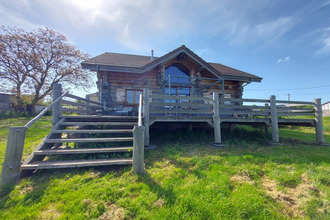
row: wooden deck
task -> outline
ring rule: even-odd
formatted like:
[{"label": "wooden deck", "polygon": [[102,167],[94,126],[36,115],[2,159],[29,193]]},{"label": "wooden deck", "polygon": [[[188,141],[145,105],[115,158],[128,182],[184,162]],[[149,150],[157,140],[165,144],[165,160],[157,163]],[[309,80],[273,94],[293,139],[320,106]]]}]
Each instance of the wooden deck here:
[{"label": "wooden deck", "polygon": [[322,113],[320,107],[320,100],[315,98],[314,102],[276,100],[276,96],[271,96],[270,99],[246,99],[228,98],[220,99],[218,93],[214,93],[212,97],[202,97],[158,95],[156,94],[149,95],[149,90],[145,88],[143,100],[143,124],[146,128],[145,143],[149,144],[149,129],[152,124],[159,122],[179,123],[182,122],[187,123],[204,122],[214,127],[215,133],[215,142],[221,142],[221,123],[236,124],[259,125],[272,128],[272,138],[275,143],[279,142],[278,126],[283,125],[299,126],[316,127],[317,142],[320,143],[324,142],[323,138],[322,117]]}]

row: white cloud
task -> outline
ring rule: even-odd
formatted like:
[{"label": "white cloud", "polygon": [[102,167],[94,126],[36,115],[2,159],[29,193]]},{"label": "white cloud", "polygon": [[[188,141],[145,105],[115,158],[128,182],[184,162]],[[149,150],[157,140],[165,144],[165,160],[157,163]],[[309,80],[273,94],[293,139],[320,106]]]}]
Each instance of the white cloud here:
[{"label": "white cloud", "polygon": [[288,62],[291,60],[291,57],[287,56],[288,57],[281,58],[277,60],[277,63]]},{"label": "white cloud", "polygon": [[199,41],[216,38],[220,41],[224,40],[233,45],[260,45],[274,41],[290,30],[299,21],[294,14],[290,16],[281,16],[271,10],[280,3],[270,0],[254,0],[253,2],[244,0],[168,0],[164,1],[142,0],[129,1],[117,0],[54,0],[50,1],[38,0],[24,0],[24,7],[20,4],[21,0],[0,0],[0,8],[8,13],[2,16],[3,20],[7,19],[7,14],[12,14],[12,23],[29,23],[39,26],[47,26],[62,32],[70,38],[89,38],[91,43],[104,39],[124,46],[129,49],[141,52],[150,49],[152,42],[156,45],[163,44],[174,44],[178,46],[194,38],[199,38]]},{"label": "white cloud", "polygon": [[321,47],[321,48],[316,51],[315,54],[318,55],[325,55],[330,54],[330,27],[323,29],[320,35],[321,35],[317,42]]},{"label": "white cloud", "polygon": [[266,22],[259,24],[255,27],[256,33],[261,37],[266,37],[271,39],[275,39],[279,37],[288,31],[293,27],[295,23],[292,17],[280,17],[280,18]]}]

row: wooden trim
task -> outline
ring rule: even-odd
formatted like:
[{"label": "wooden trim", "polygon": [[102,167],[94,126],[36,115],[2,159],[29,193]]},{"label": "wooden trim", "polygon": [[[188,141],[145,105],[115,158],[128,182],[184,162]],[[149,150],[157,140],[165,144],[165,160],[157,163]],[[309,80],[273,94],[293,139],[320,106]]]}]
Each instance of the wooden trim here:
[{"label": "wooden trim", "polygon": [[104,106],[102,105],[104,104],[100,103],[86,99],[79,97],[68,93],[64,96],[67,97],[75,99],[82,101],[88,102],[94,104],[101,106]]},{"label": "wooden trim", "polygon": [[270,101],[271,100],[263,99],[247,99],[231,98],[226,98],[222,99],[225,101],[238,102],[254,102],[269,103]]},{"label": "wooden trim", "polygon": [[252,109],[250,110],[255,109],[265,109],[265,106],[259,106],[243,105],[227,105],[221,104],[220,107],[220,109],[234,109],[232,108],[237,109]]},{"label": "wooden trim", "polygon": [[175,103],[159,102],[152,102],[148,105],[150,105],[150,107],[162,107],[166,106],[181,107],[193,107],[191,108],[198,107],[206,107],[210,108],[214,105],[210,104],[196,103],[183,102],[185,103]]},{"label": "wooden trim", "polygon": [[150,113],[153,114],[151,113],[156,113],[173,114],[210,114],[212,113],[212,109],[206,110],[183,110],[167,109],[150,109]]},{"label": "wooden trim", "polygon": [[172,99],[177,100],[183,99],[181,100],[199,100],[208,101],[212,101],[212,98],[208,97],[204,97],[188,96],[177,96],[161,95],[156,95],[152,94],[154,95],[150,95],[150,98],[157,99],[170,99],[168,100]]},{"label": "wooden trim", "polygon": [[245,115],[260,116],[268,116],[269,114],[268,112],[256,111],[221,111],[220,114],[223,115],[229,114],[238,115]]},{"label": "wooden trim", "polygon": [[62,108],[62,112],[67,113],[84,113],[88,114],[95,113],[94,111],[85,110],[81,109],[69,108]]},{"label": "wooden trim", "polygon": [[62,100],[63,105],[64,104],[73,105],[71,106],[81,107],[93,109],[100,109],[100,107],[96,106],[89,105],[81,103],[78,103],[66,100]]},{"label": "wooden trim", "polygon": [[285,104],[293,104],[308,105],[314,105],[314,103],[312,102],[298,101],[290,101],[280,100],[276,100],[277,105],[278,103]]},{"label": "wooden trim", "polygon": [[278,111],[277,116],[314,116],[314,113],[307,113],[291,112],[279,112]]}]

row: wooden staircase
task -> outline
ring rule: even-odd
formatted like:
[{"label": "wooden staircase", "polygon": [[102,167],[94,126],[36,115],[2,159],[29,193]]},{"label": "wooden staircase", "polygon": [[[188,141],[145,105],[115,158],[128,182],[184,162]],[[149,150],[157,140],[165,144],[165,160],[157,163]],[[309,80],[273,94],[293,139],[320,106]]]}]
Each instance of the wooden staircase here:
[{"label": "wooden staircase", "polygon": [[134,116],[109,116],[87,115],[80,115],[76,116],[61,116],[60,120],[42,142],[21,166],[21,171],[28,171],[42,169],[65,168],[89,167],[96,166],[121,165],[132,164],[133,138],[132,130],[137,123],[138,118]]}]

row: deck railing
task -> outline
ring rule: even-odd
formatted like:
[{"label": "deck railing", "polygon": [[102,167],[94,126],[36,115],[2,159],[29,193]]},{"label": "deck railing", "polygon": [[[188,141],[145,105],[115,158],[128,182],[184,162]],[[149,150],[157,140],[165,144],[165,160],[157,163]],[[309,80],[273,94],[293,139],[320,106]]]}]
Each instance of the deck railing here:
[{"label": "deck railing", "polygon": [[314,102],[298,101],[292,101],[276,100],[276,96],[271,96],[270,99],[248,99],[228,98],[220,99],[218,93],[214,93],[212,98],[208,97],[177,96],[169,95],[161,95],[155,94],[149,95],[149,89],[144,89],[144,106],[143,110],[144,124],[146,128],[145,140],[148,144],[149,134],[148,128],[150,124],[150,118],[153,118],[153,122],[162,120],[165,118],[178,121],[189,118],[192,119],[212,118],[215,131],[216,144],[221,140],[221,133],[219,138],[217,125],[225,122],[241,124],[245,124],[262,123],[272,128],[272,139],[274,143],[279,143],[279,135],[278,128],[279,124],[284,125],[311,126],[315,127],[316,135],[316,142],[321,145],[324,141],[323,132],[321,99],[315,99]]}]

